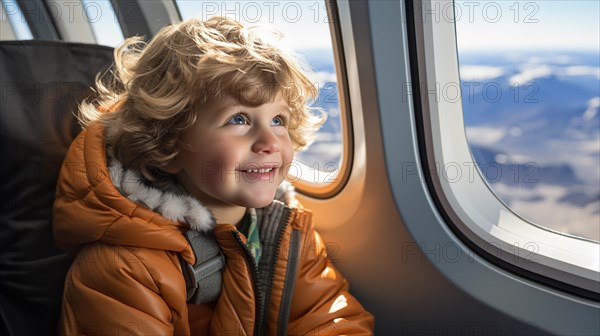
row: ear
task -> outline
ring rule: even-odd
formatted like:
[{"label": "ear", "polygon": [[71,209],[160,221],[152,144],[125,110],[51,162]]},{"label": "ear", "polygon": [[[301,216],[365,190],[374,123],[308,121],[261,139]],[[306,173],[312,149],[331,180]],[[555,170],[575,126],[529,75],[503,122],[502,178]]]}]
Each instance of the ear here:
[{"label": "ear", "polygon": [[181,171],[181,165],[179,157],[179,155],[174,159],[165,167],[162,170],[167,173],[175,175]]}]

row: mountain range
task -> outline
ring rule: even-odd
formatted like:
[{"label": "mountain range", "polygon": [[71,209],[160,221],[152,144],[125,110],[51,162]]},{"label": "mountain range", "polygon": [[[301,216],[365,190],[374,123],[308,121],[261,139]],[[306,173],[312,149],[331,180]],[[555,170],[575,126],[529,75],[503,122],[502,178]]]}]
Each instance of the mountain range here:
[{"label": "mountain range", "polygon": [[[498,197],[520,215],[535,223],[557,231],[600,241],[600,140],[600,55],[596,52],[556,51],[527,51],[499,53],[459,53],[460,81],[463,114],[467,138],[474,160],[485,178]],[[311,167],[323,167],[328,163],[338,163],[341,156],[342,142],[336,79],[332,52],[328,50],[309,50],[298,53],[311,65],[310,76],[319,88],[319,97],[314,105],[328,114],[328,119],[317,136],[317,140],[308,150],[297,157]],[[493,164],[495,169],[484,169]]]}]

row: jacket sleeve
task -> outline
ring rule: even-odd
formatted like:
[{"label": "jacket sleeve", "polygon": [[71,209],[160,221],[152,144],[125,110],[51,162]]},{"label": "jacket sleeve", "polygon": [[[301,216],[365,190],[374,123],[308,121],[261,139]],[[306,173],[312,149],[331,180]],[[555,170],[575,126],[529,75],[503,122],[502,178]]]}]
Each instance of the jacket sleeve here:
[{"label": "jacket sleeve", "polygon": [[61,317],[58,328],[60,335],[168,335],[182,332],[181,327],[188,325],[184,299],[176,288],[185,288],[185,283],[179,283],[177,264],[173,264],[166,251],[153,250],[95,243],[84,247],[79,252],[67,276],[63,298]]},{"label": "jacket sleeve", "polygon": [[297,280],[292,301],[288,334],[296,335],[373,335],[374,319],[348,291],[349,287],[348,282],[332,264],[329,258],[324,244],[320,236],[314,229],[311,222],[303,243]]}]

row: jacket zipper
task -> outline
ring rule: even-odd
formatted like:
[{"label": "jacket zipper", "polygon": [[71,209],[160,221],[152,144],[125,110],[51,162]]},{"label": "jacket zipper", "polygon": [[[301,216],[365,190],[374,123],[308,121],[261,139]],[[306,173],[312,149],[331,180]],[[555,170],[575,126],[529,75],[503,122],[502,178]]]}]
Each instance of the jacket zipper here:
[{"label": "jacket zipper", "polygon": [[[266,284],[267,288],[265,293],[266,295],[264,303],[267,307],[270,303],[272,286],[274,279],[278,258],[281,245],[285,231],[290,222],[291,217],[293,210],[290,210],[287,215],[283,224],[278,227],[277,240],[274,251],[273,258],[270,264],[269,274],[269,278]],[[266,334],[267,321],[266,310],[264,308],[262,319],[264,322],[262,327],[260,331],[264,333],[259,335]]]},{"label": "jacket zipper", "polygon": [[255,307],[256,313],[254,331],[254,335],[264,335],[261,333],[263,321],[263,312],[264,308],[262,304],[262,289],[260,283],[260,275],[258,271],[258,267],[255,260],[247,246],[244,244],[237,231],[231,231],[233,236],[237,241],[240,246],[244,252],[245,256],[245,260],[249,267],[252,278],[253,289],[255,294]]},{"label": "jacket zipper", "polygon": [[292,298],[294,287],[295,289],[296,278],[299,262],[300,240],[301,234],[299,230],[293,229],[290,242],[290,249],[288,253],[288,262],[282,295],[278,320],[277,335],[283,335],[287,334],[287,330]]},{"label": "jacket zipper", "polygon": [[[293,210],[288,212],[284,224],[278,227],[278,236],[274,252],[274,257],[270,264],[269,277],[264,294],[266,300],[262,300],[263,293],[260,281],[260,275],[256,261],[247,247],[243,242],[237,231],[230,231],[244,252],[246,261],[251,271],[253,288],[255,293],[255,307],[256,312],[254,334],[257,335],[266,335],[267,321],[266,308],[270,303],[272,286],[276,269],[278,257],[285,230],[291,221]],[[292,249],[291,245],[289,255],[296,254]],[[287,328],[287,321],[283,321],[285,327]],[[289,277],[286,269],[286,279]],[[281,326],[277,326],[278,330],[282,329]],[[291,291],[288,288],[287,292]],[[295,271],[293,275],[295,278]]]}]

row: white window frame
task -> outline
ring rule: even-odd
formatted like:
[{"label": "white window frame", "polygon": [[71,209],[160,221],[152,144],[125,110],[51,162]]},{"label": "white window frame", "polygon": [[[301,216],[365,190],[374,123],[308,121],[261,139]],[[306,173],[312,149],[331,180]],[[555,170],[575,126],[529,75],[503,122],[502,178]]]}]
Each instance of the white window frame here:
[{"label": "white window frame", "polygon": [[[375,228],[385,227],[398,246],[383,245],[377,250],[394,256],[384,261],[396,260],[389,265],[390,276],[402,278],[400,270],[418,271],[421,275],[432,276],[431,282],[413,283],[416,275],[407,275],[406,283],[401,284],[398,288],[414,285],[426,290],[442,279],[452,285],[452,292],[462,292],[480,303],[512,318],[518,324],[525,323],[551,334],[598,335],[600,300],[580,295],[547,283],[540,275],[518,270],[496,258],[489,258],[448,222],[456,220],[446,216],[449,207],[438,201],[441,191],[435,190],[427,180],[427,129],[431,129],[424,113],[427,103],[413,98],[406,91],[407,86],[418,87],[412,82],[422,80],[417,69],[425,58],[431,58],[431,54],[416,54],[415,43],[419,41],[412,18],[405,10],[411,7],[412,1],[396,0],[364,2],[339,0],[338,4],[348,71],[350,100],[353,108],[353,123],[356,139],[355,158],[348,190],[338,196],[341,211],[334,211],[335,221],[321,220],[320,225],[328,230],[345,230],[335,224],[355,219],[368,225],[338,233],[353,236],[360,250],[360,241],[368,240],[383,233],[370,234],[369,218],[357,213],[362,212],[366,215],[373,211],[391,212],[388,197],[396,204],[397,216],[390,216],[390,222],[384,226],[377,224]],[[379,155],[383,155],[386,177],[374,178],[372,173],[380,174],[380,169],[360,162],[373,161],[375,165],[380,164]],[[327,211],[327,202],[311,202],[308,206],[317,213],[321,210]],[[407,254],[421,255],[421,262],[407,262]],[[412,252],[402,249],[408,242],[416,249]],[[472,321],[476,323],[486,323],[476,313]],[[364,175],[370,185],[364,189],[361,180]],[[361,210],[352,209],[358,196]],[[446,50],[435,50],[446,56],[450,53]],[[374,268],[381,262],[374,260]],[[385,266],[382,275],[387,276]],[[346,202],[347,197],[355,201]]]},{"label": "white window frame", "polygon": [[33,35],[16,0],[11,1],[1,0],[0,9],[1,14],[0,31],[0,40],[28,40],[33,38]]},{"label": "white window frame", "polygon": [[81,0],[50,0],[45,2],[47,7],[49,10],[49,14],[57,29],[63,41],[82,43],[96,44],[96,39],[90,23],[87,17],[84,4]]},{"label": "white window frame", "polygon": [[15,33],[10,22],[6,13],[4,1],[3,0],[0,4],[0,40],[16,40],[17,38]]},{"label": "white window frame", "polygon": [[[436,20],[425,16],[415,22],[422,27],[423,52],[425,56],[424,76],[420,77],[427,90],[423,92],[424,112],[430,118],[430,149],[433,161],[441,167],[455,166],[462,167],[461,178],[451,180],[438,173],[438,178],[432,178],[445,209],[450,213],[457,228],[480,248],[513,265],[580,288],[597,293],[600,286],[600,243],[590,240],[567,235],[536,225],[524,219],[500,201],[477,169],[468,170],[475,161],[471,154],[466,135],[460,94],[457,100],[451,100],[441,97],[440,88],[449,83],[460,83],[456,39],[455,23],[450,20]],[[427,0],[419,2],[426,10],[414,11],[418,14],[428,13],[427,8],[445,8],[451,0],[437,1]],[[429,171],[437,169],[433,165]]]},{"label": "white window frame", "polygon": [[[87,20],[92,30],[96,44],[107,46],[115,48],[125,39],[112,4],[109,0],[103,0],[102,3],[96,0],[82,0],[81,2],[86,12]],[[103,32],[101,29],[104,24],[105,20],[110,20],[112,27]],[[100,17],[97,16],[91,17],[90,14],[100,15]],[[111,38],[107,38],[106,36],[111,36]]]}]

